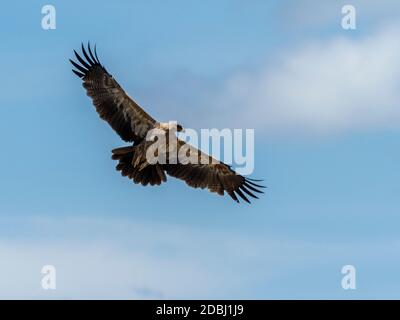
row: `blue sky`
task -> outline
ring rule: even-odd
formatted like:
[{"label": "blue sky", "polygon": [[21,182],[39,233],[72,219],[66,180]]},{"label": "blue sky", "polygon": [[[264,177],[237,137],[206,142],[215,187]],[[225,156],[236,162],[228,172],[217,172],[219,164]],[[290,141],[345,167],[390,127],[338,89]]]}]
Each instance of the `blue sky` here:
[{"label": "blue sky", "polygon": [[[399,7],[396,1],[350,1],[357,9],[357,30],[345,31],[340,26],[342,1],[295,1],[201,1],[116,1],[101,6],[95,1],[51,1],[57,11],[57,29],[45,31],[41,27],[41,1],[15,1],[4,4],[0,15],[2,26],[0,121],[0,139],[3,150],[0,161],[0,298],[112,298],[135,299],[160,298],[244,298],[248,299],[283,298],[400,298],[399,222],[400,96],[400,43]],[[160,187],[141,187],[120,176],[111,157],[111,149],[125,144],[96,114],[78,79],[73,75],[68,60],[83,41],[97,42],[99,56],[102,62],[128,92],[158,120],[178,119],[188,128],[255,128],[255,177],[263,177],[268,188],[266,194],[250,206],[188,187],[172,178]],[[41,266],[51,264],[57,268],[57,290],[44,291],[41,287]],[[357,272],[357,290],[341,289],[341,267],[348,264],[355,265]]]}]

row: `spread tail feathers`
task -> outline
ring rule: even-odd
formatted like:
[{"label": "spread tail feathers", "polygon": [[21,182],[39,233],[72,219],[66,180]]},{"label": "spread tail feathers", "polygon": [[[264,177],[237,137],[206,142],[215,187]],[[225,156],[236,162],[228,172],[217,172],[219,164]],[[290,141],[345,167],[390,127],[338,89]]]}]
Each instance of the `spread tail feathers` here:
[{"label": "spread tail feathers", "polygon": [[132,146],[133,147],[123,147],[112,150],[112,159],[120,161],[116,167],[117,171],[121,171],[122,176],[126,176],[133,180],[137,184],[139,183],[145,186],[149,184],[153,186],[154,185],[160,185],[161,183],[166,181],[166,176],[163,170],[159,164],[143,166],[134,166],[133,164],[136,160],[140,159],[142,155],[140,153],[136,148]]}]

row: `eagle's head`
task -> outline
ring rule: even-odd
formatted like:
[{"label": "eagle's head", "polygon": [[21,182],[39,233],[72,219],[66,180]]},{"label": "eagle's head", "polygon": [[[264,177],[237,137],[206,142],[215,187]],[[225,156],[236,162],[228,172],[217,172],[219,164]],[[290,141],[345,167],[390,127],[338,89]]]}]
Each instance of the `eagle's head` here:
[{"label": "eagle's head", "polygon": [[161,122],[159,125],[160,128],[164,130],[169,131],[184,132],[184,130],[183,126],[179,124],[175,121],[171,121],[169,122]]}]

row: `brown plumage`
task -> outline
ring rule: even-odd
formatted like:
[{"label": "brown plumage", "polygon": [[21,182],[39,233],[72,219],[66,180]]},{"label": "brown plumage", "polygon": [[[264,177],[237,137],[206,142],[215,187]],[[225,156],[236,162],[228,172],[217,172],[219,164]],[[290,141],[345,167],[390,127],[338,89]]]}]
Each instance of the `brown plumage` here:
[{"label": "brown plumage", "polygon": [[[256,193],[262,193],[263,186],[256,184],[257,180],[249,179],[237,174],[231,167],[201,152],[192,146],[187,145],[184,141],[177,139],[177,151],[184,147],[208,160],[197,164],[184,164],[180,163],[174,164],[170,161],[165,164],[158,163],[154,164],[147,163],[146,152],[151,142],[145,140],[149,130],[157,128],[165,128],[144,111],[133,99],[129,97],[117,82],[101,64],[98,58],[95,45],[93,53],[89,43],[87,52],[82,43],[82,52],[85,60],[74,50],[75,56],[78,62],[70,60],[75,69],[71,70],[83,80],[83,85],[92,101],[100,117],[107,122],[119,135],[124,141],[133,142],[132,146],[119,148],[112,150],[112,158],[119,161],[116,168],[123,176],[127,176],[135,182],[144,185],[159,185],[166,180],[166,173],[171,176],[185,181],[190,187],[206,189],[223,196],[225,191],[234,200],[239,202],[239,197],[250,203],[248,196],[257,198]],[[178,124],[178,132],[183,128]],[[166,158],[169,159],[169,153]]]}]

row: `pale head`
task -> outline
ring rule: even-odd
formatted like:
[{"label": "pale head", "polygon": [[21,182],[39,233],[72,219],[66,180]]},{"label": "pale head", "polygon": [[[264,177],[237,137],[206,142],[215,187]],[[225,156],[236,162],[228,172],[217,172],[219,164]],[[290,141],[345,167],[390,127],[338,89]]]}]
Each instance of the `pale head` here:
[{"label": "pale head", "polygon": [[180,132],[184,132],[184,128],[179,124],[175,121],[170,121],[168,122],[160,122],[159,124],[159,128],[160,128],[167,131],[171,130],[172,131]]}]

